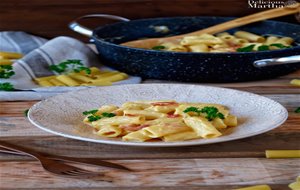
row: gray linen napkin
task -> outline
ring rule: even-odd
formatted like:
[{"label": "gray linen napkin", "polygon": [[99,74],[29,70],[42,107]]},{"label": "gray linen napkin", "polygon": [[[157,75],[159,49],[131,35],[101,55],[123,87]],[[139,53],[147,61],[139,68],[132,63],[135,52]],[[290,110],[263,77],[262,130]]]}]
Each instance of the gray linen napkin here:
[{"label": "gray linen napkin", "polygon": [[[37,77],[49,76],[55,74],[49,70],[49,65],[56,64],[68,59],[78,59],[82,60],[82,63],[89,67],[92,66],[96,66],[99,68],[107,70],[108,68],[100,64],[97,56],[91,48],[85,44],[73,38],[61,36],[53,39],[47,42],[45,39],[27,34],[23,32],[0,32],[0,51],[5,51],[25,53],[30,52],[23,57],[23,58],[16,61],[13,65],[15,75],[8,79],[0,79],[0,83],[9,82],[14,85],[14,89],[29,90],[28,92],[23,91],[13,92],[15,91],[10,92],[0,91],[0,101],[32,100],[39,100],[63,92],[81,89],[88,87],[53,87],[41,88],[31,80]],[[113,84],[125,84],[140,83],[141,79],[140,77],[129,77],[129,79],[115,83]]]}]

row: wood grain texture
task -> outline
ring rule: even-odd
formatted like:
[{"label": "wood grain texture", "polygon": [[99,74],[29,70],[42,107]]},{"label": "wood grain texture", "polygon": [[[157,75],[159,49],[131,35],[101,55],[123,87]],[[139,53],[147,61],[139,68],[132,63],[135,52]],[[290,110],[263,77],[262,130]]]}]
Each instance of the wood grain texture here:
[{"label": "wood grain texture", "polygon": [[[214,1],[206,0],[175,0],[171,1],[165,0],[87,0],[84,1],[80,0],[54,0],[50,1],[40,0],[2,0],[0,3],[0,30],[21,30],[50,38],[62,35],[67,35],[82,39],[88,40],[68,29],[67,24],[75,18],[86,14],[97,13],[101,13],[118,15],[134,19],[155,17],[178,16],[243,16],[263,10],[261,9],[253,9],[248,7],[247,1],[233,0],[218,0]],[[93,28],[93,27],[112,22],[101,19],[94,19],[83,23]],[[280,18],[280,20],[291,22],[297,22],[293,15],[288,17]]]},{"label": "wood grain texture", "polygon": [[[244,187],[248,187],[250,186],[244,185],[210,185],[206,186],[202,185],[191,185],[185,186],[179,185],[181,186],[176,186],[176,189],[182,190],[229,190],[236,189]],[[140,187],[89,187],[88,190],[141,190],[141,189]],[[145,187],[141,188],[144,190],[174,190],[175,188],[172,186],[152,186],[150,187]],[[273,185],[269,185],[272,189],[273,190],[289,190],[291,189],[286,186],[288,185],[280,184],[271,184]],[[78,190],[78,188],[74,188],[64,187],[62,188],[35,188],[34,189],[35,190]],[[30,190],[34,188],[23,188],[22,188],[22,190]],[[11,188],[2,188],[2,190],[11,190]]]},{"label": "wood grain texture", "polygon": [[176,160],[172,159],[156,160],[134,160],[114,161],[118,163],[125,165],[133,170],[133,172],[125,172],[118,170],[103,168],[90,168],[104,175],[101,177],[90,179],[80,179],[64,178],[51,175],[44,171],[40,166],[38,162],[0,162],[1,171],[0,176],[2,180],[2,188],[59,188],[67,187],[69,188],[84,187],[116,187],[120,186],[125,187],[135,187],[170,186],[189,186],[204,185],[214,187],[211,185],[221,185],[225,184],[234,185],[274,184],[279,184],[286,185],[292,182],[300,172],[293,169],[299,166],[300,159],[290,159],[272,160],[253,158],[222,158],[220,159],[184,159]]},{"label": "wood grain texture", "polygon": [[[40,136],[6,137],[2,137],[0,138],[9,142],[19,144],[42,152],[61,155],[83,157],[95,157],[105,159],[155,159],[172,158],[176,159],[189,158],[208,158],[231,157],[239,158],[254,157],[264,157],[264,151],[267,149],[272,149],[276,150],[281,149],[299,149],[299,145],[300,133],[290,132],[283,132],[277,133],[273,132],[271,133],[267,133],[244,139],[208,145],[194,146],[185,147],[153,148],[122,146],[93,143],[80,141],[54,136]],[[12,160],[29,159],[24,157],[8,155],[9,154],[0,154],[0,160]]]}]

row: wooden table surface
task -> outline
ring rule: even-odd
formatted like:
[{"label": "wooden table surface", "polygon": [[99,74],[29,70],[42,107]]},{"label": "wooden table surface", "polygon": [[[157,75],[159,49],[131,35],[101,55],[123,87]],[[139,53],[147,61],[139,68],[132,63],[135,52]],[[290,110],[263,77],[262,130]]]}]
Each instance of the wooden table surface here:
[{"label": "wooden table surface", "polygon": [[186,189],[191,190],[197,189],[206,190],[224,190],[259,184],[269,184],[273,190],[281,190],[290,189],[286,186],[294,180],[300,173],[300,159],[264,159],[264,150],[269,149],[300,149],[300,114],[294,113],[295,109],[300,106],[300,88],[289,85],[290,78],[299,78],[300,71],[290,75],[268,81],[254,82],[239,84],[223,84],[222,86],[239,89],[260,94],[279,102],[287,108],[289,112],[288,120],[278,128],[266,133],[245,139],[222,143],[198,146],[171,148],[152,148],[130,147],[92,143],[63,138],[43,131],[33,126],[22,113],[36,102],[0,102],[0,131],[1,139],[47,153],[78,157],[94,157],[125,165],[135,171],[127,172],[106,168],[88,168],[102,172],[105,176],[93,179],[78,179],[58,177],[45,172],[37,161],[27,156],[15,156],[7,154],[0,154],[0,189],[74,189],[123,190],[127,189],[160,190]]}]

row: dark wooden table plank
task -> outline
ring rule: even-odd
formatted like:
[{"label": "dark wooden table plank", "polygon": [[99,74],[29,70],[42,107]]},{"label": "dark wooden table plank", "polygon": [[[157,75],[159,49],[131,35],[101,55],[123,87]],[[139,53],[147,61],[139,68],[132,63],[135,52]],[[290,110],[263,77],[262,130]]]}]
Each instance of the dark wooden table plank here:
[{"label": "dark wooden table plank", "polygon": [[[53,0],[49,1],[33,0],[0,0],[0,30],[20,30],[51,38],[62,35],[72,36],[77,38],[86,40],[89,38],[76,34],[67,27],[68,23],[77,17],[87,14],[98,13],[112,14],[126,17],[133,19],[155,17],[178,16],[242,16],[261,11],[262,9],[249,8],[248,1],[232,0],[217,0],[213,1],[207,0],[175,0],[171,1],[163,0],[91,0],[84,1],[80,0]],[[106,19],[92,19],[89,21],[83,21],[84,24],[91,27],[91,28],[113,22]],[[296,23],[296,18],[292,15],[279,19]]]},{"label": "dark wooden table plank", "polygon": [[207,186],[211,187],[225,185],[223,184],[237,185],[272,184],[285,186],[295,180],[300,171],[294,169],[298,167],[300,159],[291,159],[271,160],[255,158],[220,158],[216,159],[170,159],[158,160],[154,159],[140,160],[132,160],[114,161],[118,163],[125,165],[133,170],[132,172],[127,172],[105,168],[93,168],[85,166],[84,168],[94,170],[103,175],[97,178],[85,179],[63,178],[47,173],[40,167],[39,163],[34,161],[20,162],[0,162],[0,176],[2,181],[1,188],[67,188],[76,188],[81,187],[92,188],[135,187],[141,188],[146,187],[150,188],[154,186],[161,187],[194,186]]}]

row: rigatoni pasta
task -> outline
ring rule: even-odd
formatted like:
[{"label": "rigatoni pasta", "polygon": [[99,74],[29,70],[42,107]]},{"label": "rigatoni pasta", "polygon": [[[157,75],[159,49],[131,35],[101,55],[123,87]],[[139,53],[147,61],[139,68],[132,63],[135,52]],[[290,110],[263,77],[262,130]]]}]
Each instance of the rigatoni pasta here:
[{"label": "rigatoni pasta", "polygon": [[64,86],[106,86],[110,85],[114,82],[120,81],[128,78],[127,74],[116,71],[101,71],[97,68],[96,67],[95,67],[88,68],[92,71],[89,75],[84,72],[77,72],[79,73],[74,72],[66,73],[68,74],[55,75],[44,77],[35,78],[35,82],[38,84],[43,87]]},{"label": "rigatoni pasta", "polygon": [[289,37],[267,36],[266,37],[252,33],[244,31],[238,31],[233,34],[229,34],[228,32],[223,32],[215,35],[207,34],[203,34],[195,36],[185,36],[177,43],[163,43],[153,47],[152,49],[157,50],[167,51],[186,52],[243,52],[258,51],[273,50],[287,48],[291,47],[295,39]]},{"label": "rigatoni pasta", "polygon": [[129,141],[144,142],[150,140],[161,140],[166,142],[179,141],[201,138],[216,138],[222,135],[223,131],[227,128],[237,126],[237,117],[229,113],[229,111],[225,106],[217,104],[197,103],[188,103],[184,102],[180,103],[173,101],[144,101],[126,102],[120,107],[113,105],[104,105],[97,109],[83,112],[86,116],[83,120],[84,123],[94,128],[95,134],[104,137],[120,137],[125,141]]}]

